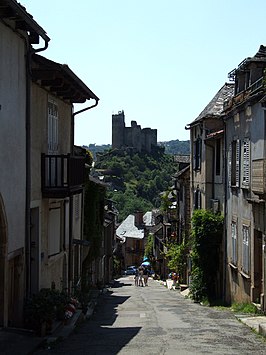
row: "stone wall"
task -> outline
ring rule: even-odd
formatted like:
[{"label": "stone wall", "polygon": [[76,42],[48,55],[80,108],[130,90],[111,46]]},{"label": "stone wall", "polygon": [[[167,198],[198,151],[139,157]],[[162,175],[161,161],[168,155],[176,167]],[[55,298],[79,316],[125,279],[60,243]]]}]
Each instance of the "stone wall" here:
[{"label": "stone wall", "polygon": [[134,148],[137,152],[145,151],[150,153],[152,150],[152,148],[157,146],[157,129],[146,128],[142,129],[140,125],[138,125],[136,121],[131,121],[131,127],[125,127],[125,118],[124,111],[120,111],[116,114],[112,114],[112,148],[115,149],[115,148],[119,149],[125,147],[129,147]]}]

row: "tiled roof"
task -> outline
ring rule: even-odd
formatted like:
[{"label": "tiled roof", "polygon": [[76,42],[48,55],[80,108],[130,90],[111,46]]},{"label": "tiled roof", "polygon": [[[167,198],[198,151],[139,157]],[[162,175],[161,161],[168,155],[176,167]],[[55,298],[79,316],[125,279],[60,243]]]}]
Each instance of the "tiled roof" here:
[{"label": "tiled roof", "polygon": [[192,123],[192,124],[205,118],[213,116],[220,116],[223,110],[223,105],[225,101],[231,98],[234,94],[234,84],[232,83],[225,83],[223,87],[220,89],[209,103],[199,115]]},{"label": "tiled roof", "polygon": [[174,155],[174,161],[178,163],[190,163],[190,155]]},{"label": "tiled roof", "polygon": [[135,216],[133,215],[129,215],[119,226],[116,231],[116,235],[121,238],[128,238],[143,239],[144,237],[144,230],[142,229],[137,228],[135,225]]},{"label": "tiled roof", "polygon": [[186,171],[190,169],[190,166],[189,165],[187,166],[183,169],[179,171],[175,174],[174,173],[174,178],[177,178],[184,174]]}]

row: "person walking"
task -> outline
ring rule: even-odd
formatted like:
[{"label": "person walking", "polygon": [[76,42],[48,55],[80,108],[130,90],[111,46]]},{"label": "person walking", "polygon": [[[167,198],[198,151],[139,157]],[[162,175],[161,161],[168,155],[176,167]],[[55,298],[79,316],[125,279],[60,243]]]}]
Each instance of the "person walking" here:
[{"label": "person walking", "polygon": [[135,278],[135,286],[139,286],[139,272],[138,267],[136,270],[134,280]]},{"label": "person walking", "polygon": [[143,286],[142,287],[144,286],[143,281],[143,268],[141,265],[138,270],[139,272],[139,286]]},{"label": "person walking", "polygon": [[149,271],[147,267],[144,267],[143,274],[144,286],[148,286],[148,283]]}]

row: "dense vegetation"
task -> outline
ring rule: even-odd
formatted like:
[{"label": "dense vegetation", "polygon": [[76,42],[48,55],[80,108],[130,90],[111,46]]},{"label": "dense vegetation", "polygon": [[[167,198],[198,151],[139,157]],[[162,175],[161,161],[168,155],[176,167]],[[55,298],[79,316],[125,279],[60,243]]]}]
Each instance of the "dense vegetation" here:
[{"label": "dense vegetation", "polygon": [[208,300],[209,302],[215,300],[218,295],[217,293],[217,289],[219,281],[218,275],[220,266],[220,251],[223,229],[223,223],[224,219],[222,215],[213,213],[213,212],[206,210],[194,210],[192,218],[192,249],[190,254],[192,262],[192,281],[190,287],[190,291],[192,298],[196,301]]},{"label": "dense vegetation", "polygon": [[165,153],[167,154],[171,154],[175,155],[177,154],[188,155],[190,152],[190,142],[189,140],[185,141],[180,141],[177,139],[178,140],[173,140],[169,141],[161,142],[158,143],[159,146],[163,146],[165,149]]},{"label": "dense vegetation", "polygon": [[105,182],[110,183],[110,188],[107,196],[116,202],[116,206],[119,212],[119,219],[120,221],[136,211],[143,211],[144,213],[154,208],[159,208],[161,204],[161,200],[160,193],[169,189],[172,183],[172,177],[176,170],[173,161],[173,157],[164,153],[164,149],[158,148],[152,154],[140,153],[134,153],[128,150],[112,150],[98,155],[95,166],[95,170],[101,173],[105,176]]},{"label": "dense vegetation", "polygon": [[[175,155],[179,154],[188,155],[190,152],[190,142],[189,140],[185,141],[181,141],[177,140],[158,142],[158,146],[164,147],[165,149],[165,153],[167,154],[171,154]],[[96,154],[99,153],[103,153],[103,152],[112,148],[110,144],[98,145],[94,144],[90,144],[87,146],[83,146],[86,148],[93,154],[94,159],[96,158]]]}]

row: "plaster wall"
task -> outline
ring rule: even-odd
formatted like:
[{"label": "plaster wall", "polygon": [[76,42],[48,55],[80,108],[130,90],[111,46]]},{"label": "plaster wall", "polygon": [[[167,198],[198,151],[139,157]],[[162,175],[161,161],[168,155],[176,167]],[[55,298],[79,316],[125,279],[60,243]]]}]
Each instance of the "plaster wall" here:
[{"label": "plaster wall", "polygon": [[[254,301],[252,298],[252,291],[254,284],[254,232],[255,226],[254,221],[253,204],[248,202],[248,198],[255,198],[251,188],[247,189],[241,187],[241,176],[242,172],[240,169],[240,188],[234,188],[227,186],[227,214],[226,218],[227,230],[227,253],[229,266],[228,267],[228,278],[229,292],[228,297],[238,302],[243,301],[247,302]],[[230,143],[234,140],[239,139],[241,144],[245,138],[250,138],[250,161],[265,158],[265,117],[260,102],[253,105],[244,107],[228,119],[226,124],[227,138],[227,145],[226,150],[229,151]],[[243,245],[242,238],[242,231],[243,225],[247,225],[250,229],[250,248],[251,252],[250,269],[250,278],[245,277],[242,271],[242,249]],[[230,264],[232,257],[231,224],[233,220],[237,226],[237,262],[235,270]],[[252,178],[252,169],[250,169],[250,182]],[[259,204],[258,208],[263,208],[263,206]],[[227,166],[227,175],[229,170]]]},{"label": "plaster wall", "polygon": [[48,153],[48,100],[51,99],[55,101],[58,107],[58,154],[67,154],[71,152],[71,122],[72,106],[51,95],[45,90],[33,83],[32,85],[31,106],[31,167],[32,165],[31,174],[31,183],[32,187],[31,196],[31,200],[38,200],[42,198],[41,189],[41,153]]},{"label": "plaster wall", "polygon": [[2,196],[7,220],[8,242],[8,253],[24,247],[25,237],[25,216],[26,184],[26,84],[26,76],[25,47],[24,40],[13,31],[0,22],[0,78],[0,120],[1,124],[0,135],[0,167],[6,167],[1,169],[0,180],[0,192]]}]

